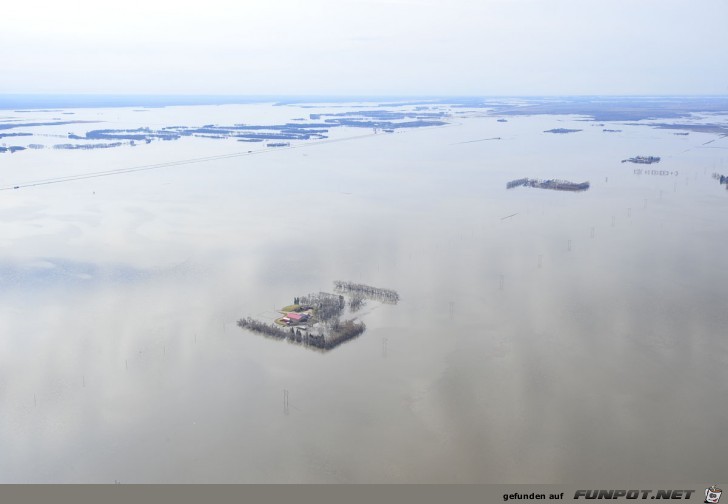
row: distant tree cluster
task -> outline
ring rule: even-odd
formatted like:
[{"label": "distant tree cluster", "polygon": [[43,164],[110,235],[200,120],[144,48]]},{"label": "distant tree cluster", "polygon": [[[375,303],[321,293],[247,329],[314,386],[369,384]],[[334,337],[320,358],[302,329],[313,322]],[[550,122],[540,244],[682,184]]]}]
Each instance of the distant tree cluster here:
[{"label": "distant tree cluster", "polygon": [[296,304],[306,305],[312,307],[317,318],[322,321],[329,321],[340,316],[345,306],[345,300],[343,296],[322,292],[316,294],[310,294],[299,298],[300,303]]},{"label": "distant tree cluster", "polygon": [[343,343],[359,336],[365,331],[366,327],[363,322],[355,322],[351,320],[339,322],[337,318],[327,336],[320,334],[310,334],[297,328],[283,329],[273,324],[266,324],[257,320],[248,317],[237,321],[237,325],[242,328],[270,337],[281,340],[285,339],[290,342],[323,350],[330,350]]},{"label": "distant tree cluster", "polygon": [[559,128],[556,128],[552,129],[543,131],[547,133],[561,134],[565,134],[579,132],[583,130],[579,129],[575,129]]},{"label": "distant tree cluster", "polygon": [[267,324],[249,317],[238,320],[237,324],[239,327],[279,339],[283,339],[289,336],[288,332],[274,324]]},{"label": "distant tree cluster", "polygon": [[333,326],[329,336],[326,342],[327,349],[333,348],[344,342],[359,336],[365,331],[366,327],[363,322],[355,322],[351,320],[340,322],[337,320],[334,328]]},{"label": "distant tree cluster", "polygon": [[365,306],[366,302],[363,296],[359,294],[353,294],[349,300],[349,308],[352,312],[356,312]]},{"label": "distant tree cluster", "polygon": [[[405,112],[382,110],[358,111],[333,114],[311,114],[311,122],[253,125],[240,124],[226,125],[208,124],[200,127],[176,126],[167,126],[159,128],[142,127],[129,129],[98,129],[79,134],[68,132],[67,137],[71,140],[103,140],[117,142],[123,141],[132,145],[143,142],[148,144],[155,140],[172,141],[187,136],[198,136],[217,139],[227,138],[244,142],[259,142],[268,141],[267,147],[281,147],[289,145],[288,140],[322,140],[327,138],[330,128],[343,127],[370,128],[393,132],[397,129],[439,126],[447,124],[443,119],[448,115],[444,112],[423,111]],[[52,126],[87,123],[96,121],[57,121],[53,122],[37,122],[0,124],[0,130],[23,127]],[[63,144],[53,147],[59,149],[82,149],[109,148],[122,144],[116,143],[92,145]],[[29,136],[31,133],[1,133],[0,137],[9,136]],[[5,147],[0,152],[13,152],[11,148]]]},{"label": "distant tree cluster", "polygon": [[116,148],[125,144],[121,142],[114,142],[112,143],[83,144],[58,144],[53,146],[54,149],[81,150],[91,150],[95,149]]},{"label": "distant tree cluster", "polygon": [[25,150],[27,148],[20,146],[14,146],[4,147],[0,146],[0,152],[8,152],[13,153],[17,151]]},{"label": "distant tree cluster", "polygon": [[106,139],[150,141],[155,138],[165,140],[177,140],[182,136],[176,132],[166,131],[153,131],[147,127],[142,127],[134,129],[126,129],[114,130],[110,129],[98,130],[93,130],[86,133],[85,139]]},{"label": "distant tree cluster", "polygon": [[646,164],[659,163],[661,159],[659,156],[638,156],[622,160],[622,163],[627,162],[635,163],[640,164]]},{"label": "distant tree cluster", "polygon": [[506,189],[511,189],[515,187],[523,186],[544,189],[548,189],[564,191],[584,191],[590,189],[590,184],[588,181],[580,183],[575,183],[563,180],[553,179],[544,180],[524,178],[511,181],[506,184]]},{"label": "distant tree cluster", "polygon": [[347,303],[351,312],[356,312],[365,305],[368,298],[387,303],[396,304],[400,298],[395,290],[374,287],[351,282],[338,281],[334,282],[337,293],[319,292],[293,298],[293,306],[286,309],[298,311],[313,310],[313,315],[305,325],[284,328],[276,324],[267,324],[251,318],[240,319],[237,323],[239,327],[281,340],[325,351],[330,350],[345,342],[355,338],[365,332],[366,326],[364,322],[354,319],[340,320]]},{"label": "distant tree cluster", "polygon": [[32,136],[32,133],[2,133],[1,135],[0,133],[0,138],[9,137],[15,137],[28,136]]},{"label": "distant tree cluster", "polygon": [[387,129],[392,130],[403,128],[414,128],[438,126],[446,125],[446,122],[437,120],[417,120],[400,122],[380,121],[349,119],[326,119],[325,121],[331,126],[343,126],[347,127]]},{"label": "distant tree cluster", "polygon": [[723,174],[714,173],[712,177],[719,181],[720,184],[724,184],[726,185],[726,189],[728,189],[728,176],[722,175]]},{"label": "distant tree cluster", "polygon": [[239,141],[289,140],[298,140],[321,139],[327,138],[325,134],[328,130],[326,124],[292,124],[288,123],[275,125],[251,125],[237,124],[230,126],[218,126],[211,124],[198,128],[193,128],[182,126],[166,127],[162,130],[185,136],[211,135],[215,138],[235,138]]},{"label": "distant tree cluster", "polygon": [[292,326],[289,333],[287,337],[289,341],[299,343],[303,343],[304,335],[304,333],[299,329],[294,329]]},{"label": "distant tree cluster", "polygon": [[323,119],[328,123],[335,122],[341,125],[350,118],[361,118],[376,119],[382,121],[388,121],[408,119],[438,119],[446,117],[447,113],[441,111],[427,112],[420,110],[413,112],[406,112],[383,110],[367,110],[363,111],[351,111],[338,113],[318,114],[309,114],[310,120],[320,120],[325,117],[333,118],[335,119]]},{"label": "distant tree cluster", "polygon": [[528,184],[529,180],[528,178],[520,178],[522,179],[517,179],[509,182],[508,181],[506,185],[507,189],[510,189]]},{"label": "distant tree cluster", "polygon": [[322,335],[316,335],[312,334],[303,336],[301,342],[305,345],[327,351],[337,347],[341,344],[357,337],[365,331],[366,327],[363,322],[355,322],[351,319],[340,323],[337,318],[333,326],[326,336]]},{"label": "distant tree cluster", "polygon": [[345,281],[335,281],[334,283],[336,292],[346,293],[352,295],[357,295],[363,298],[371,299],[391,304],[396,304],[399,300],[399,294],[395,291],[391,289],[373,287],[371,286]]},{"label": "distant tree cluster", "polygon": [[309,346],[324,350],[328,349],[326,340],[323,335],[312,335],[307,335],[306,344]]}]

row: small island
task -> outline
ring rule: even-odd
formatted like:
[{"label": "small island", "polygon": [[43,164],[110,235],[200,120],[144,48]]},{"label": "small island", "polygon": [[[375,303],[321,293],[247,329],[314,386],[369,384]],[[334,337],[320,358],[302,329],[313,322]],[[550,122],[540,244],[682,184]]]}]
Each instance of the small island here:
[{"label": "small island", "polygon": [[628,162],[640,164],[651,164],[660,162],[661,158],[657,156],[638,156],[630,158],[620,161],[623,163]]},{"label": "small island", "polygon": [[237,325],[242,328],[270,338],[286,341],[319,351],[328,351],[361,335],[366,329],[366,324],[353,315],[366,305],[367,300],[388,304],[397,304],[400,295],[395,291],[351,282],[335,281],[335,293],[321,292],[293,298],[293,303],[278,310],[280,316],[271,323],[266,323],[249,317],[238,320]]},{"label": "small island", "polygon": [[[147,144],[158,141],[175,141],[187,137],[257,143],[263,143],[268,148],[291,147],[291,141],[328,140],[330,132],[333,128],[352,128],[373,129],[375,133],[380,130],[386,133],[417,128],[443,126],[447,124],[448,113],[442,112],[379,110],[361,110],[340,113],[310,114],[309,119],[297,118],[290,122],[275,124],[207,124],[200,126],[175,125],[156,127],[143,126],[138,128],[106,129],[95,129],[77,133],[69,132],[66,137],[70,140],[80,140],[85,143],[66,143],[50,146],[55,149],[74,150],[104,149]],[[4,130],[25,127],[54,126],[90,123],[96,123],[100,121],[67,121],[55,120],[51,122],[14,122],[10,124],[0,124],[0,137],[34,136],[30,133],[5,133]],[[3,148],[0,152],[14,152],[20,149]]]},{"label": "small island", "polygon": [[510,189],[521,186],[533,187],[543,189],[547,189],[563,191],[570,191],[574,192],[579,191],[585,191],[589,189],[590,185],[588,181],[580,183],[576,183],[563,180],[553,179],[542,180],[536,179],[523,178],[508,182],[505,188]]},{"label": "small island", "polygon": [[26,148],[27,147],[19,146],[7,146],[9,147],[0,146],[0,153],[8,152],[13,153],[19,151],[25,150]]},{"label": "small island", "polygon": [[573,133],[583,131],[580,129],[576,129],[558,128],[554,128],[556,129],[547,130],[543,131],[546,133],[563,134]]}]

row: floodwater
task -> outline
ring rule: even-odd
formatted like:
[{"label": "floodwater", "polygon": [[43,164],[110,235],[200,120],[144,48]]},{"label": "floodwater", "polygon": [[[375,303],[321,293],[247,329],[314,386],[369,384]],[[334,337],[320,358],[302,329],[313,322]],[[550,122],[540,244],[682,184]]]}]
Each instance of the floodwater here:
[{"label": "floodwater", "polygon": [[[480,110],[457,112],[449,126],[382,133],[345,128],[332,132],[339,142],[293,142],[290,150],[201,138],[91,151],[42,150],[0,154],[0,186],[7,187],[49,178],[256,150],[250,155],[0,192],[0,482],[137,483],[210,482],[365,482],[572,483],[588,481],[719,481],[728,468],[728,453],[722,440],[728,424],[728,310],[727,226],[728,191],[710,175],[728,172],[728,139],[705,133],[677,136],[671,131],[609,121],[603,128],[576,116],[519,116],[500,123]],[[369,328],[361,337],[325,354],[242,331],[234,322],[244,315],[264,319],[301,294],[332,290],[334,280],[349,280],[399,291],[398,306],[369,304],[361,316]],[[25,128],[21,131],[61,135],[84,129],[289,120],[326,109],[252,104],[148,109],[78,109],[75,114],[1,112],[2,118],[102,120],[106,123]],[[591,181],[590,190],[579,193],[505,187],[507,181],[524,177]],[[661,155],[660,164],[642,166],[619,161],[637,155]],[[68,142],[62,138],[0,139],[7,144]],[[551,128],[583,129],[571,134],[542,133]],[[638,169],[665,171],[668,175],[637,174]]]}]

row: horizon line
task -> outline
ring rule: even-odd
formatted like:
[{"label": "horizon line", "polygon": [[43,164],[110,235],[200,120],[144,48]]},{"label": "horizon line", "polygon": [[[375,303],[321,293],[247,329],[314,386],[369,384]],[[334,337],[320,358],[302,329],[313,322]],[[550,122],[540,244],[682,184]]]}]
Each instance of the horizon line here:
[{"label": "horizon line", "polygon": [[0,96],[92,96],[147,97],[151,96],[166,97],[303,97],[319,98],[324,97],[392,97],[415,98],[479,98],[502,97],[649,97],[700,97],[704,96],[719,97],[728,97],[728,92],[722,93],[573,93],[546,93],[540,94],[536,93],[522,94],[453,93],[417,93],[413,94],[397,93],[374,93],[370,94],[358,93],[278,93],[274,94],[266,93],[170,93],[148,92],[117,93],[111,92],[0,92]]},{"label": "horizon line", "polygon": [[122,94],[100,93],[0,93],[0,110],[24,111],[50,109],[93,108],[158,108],[180,106],[206,106],[241,105],[271,103],[276,106],[342,103],[366,103],[382,105],[444,105],[451,104],[463,107],[481,107],[499,104],[490,102],[513,100],[531,101],[522,105],[553,104],[599,107],[611,103],[630,102],[632,106],[664,106],[669,103],[705,101],[721,103],[728,100],[728,94],[718,95],[659,94],[609,95],[590,94],[586,95],[464,95],[344,94],[301,94],[297,95],[281,94],[251,94],[247,95],[233,94]]}]

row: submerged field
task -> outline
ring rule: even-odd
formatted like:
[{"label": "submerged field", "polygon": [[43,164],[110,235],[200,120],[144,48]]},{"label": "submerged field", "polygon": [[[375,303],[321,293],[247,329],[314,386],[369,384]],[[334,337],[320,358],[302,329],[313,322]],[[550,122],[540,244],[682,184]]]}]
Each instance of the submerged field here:
[{"label": "submerged field", "polygon": [[[0,446],[0,482],[479,482],[572,483],[591,479],[717,481],[728,467],[728,453],[715,447],[728,421],[723,399],[728,391],[726,224],[728,192],[719,175],[728,176],[728,113],[720,103],[695,106],[693,114],[677,98],[672,112],[667,104],[636,111],[634,103],[595,108],[524,101],[302,104],[298,103],[0,111],[0,133],[30,133],[0,138],[0,145],[27,148],[0,153]],[[310,352],[242,330],[235,322],[245,315],[272,322],[294,293],[316,292],[339,278],[397,290],[398,306],[371,303],[356,314],[367,325],[364,334],[329,353]],[[87,138],[88,131],[172,131],[204,132],[87,150],[52,148],[56,144],[123,141]],[[267,147],[283,130],[258,128],[271,134],[260,142],[239,143],[233,125],[321,124],[328,117],[335,126],[306,137],[305,128],[287,126],[289,147]],[[589,181],[583,192],[506,188],[508,181],[521,179]],[[659,165],[621,163],[636,156],[659,156]]]}]

